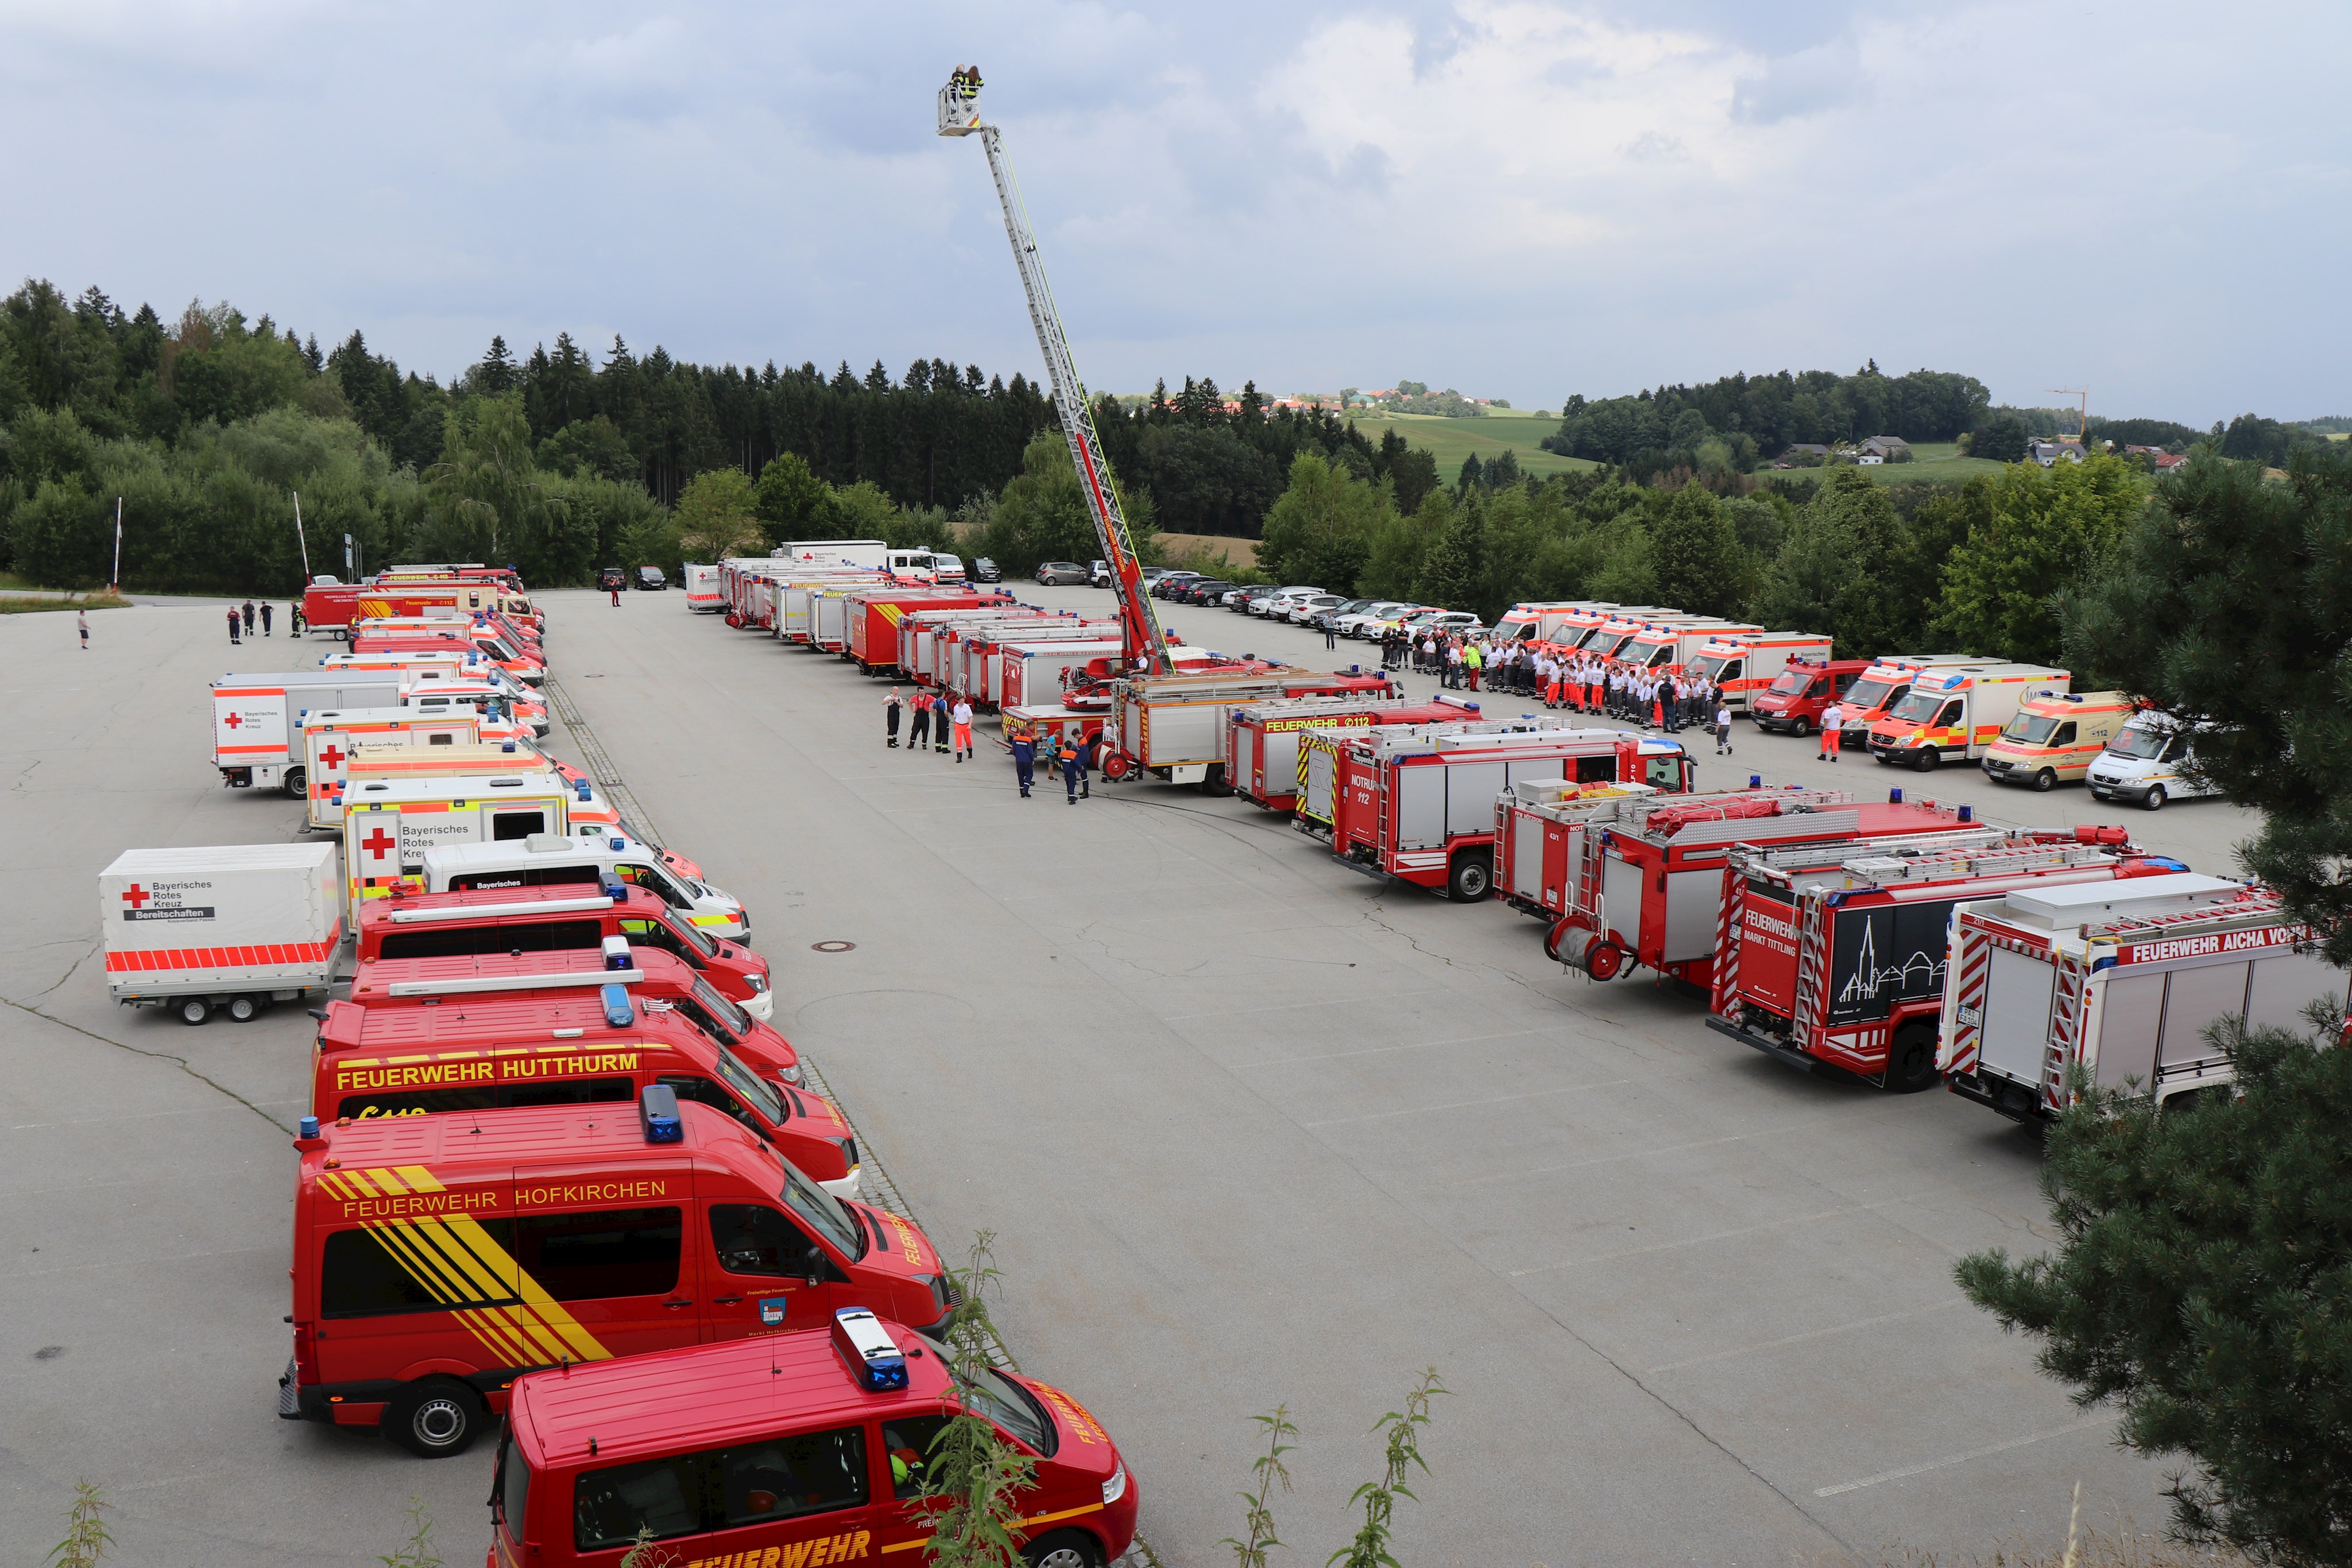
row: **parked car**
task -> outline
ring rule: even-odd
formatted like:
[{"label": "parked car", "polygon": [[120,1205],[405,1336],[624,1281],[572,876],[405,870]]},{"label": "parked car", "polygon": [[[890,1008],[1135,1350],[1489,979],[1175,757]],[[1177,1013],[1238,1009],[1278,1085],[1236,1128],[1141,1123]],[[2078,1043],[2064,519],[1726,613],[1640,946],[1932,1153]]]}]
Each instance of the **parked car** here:
[{"label": "parked car", "polygon": [[969,580],[963,562],[960,557],[949,553],[933,551],[933,568],[934,580],[943,582],[957,580]]},{"label": "parked car", "polygon": [[1275,591],[1262,609],[1253,609],[1252,612],[1271,619],[1286,619],[1290,609],[1301,600],[1321,593],[1321,589],[1310,586],[1293,586]]},{"label": "parked car", "polygon": [[1310,622],[1318,629],[1328,629],[1336,631],[1338,621],[1341,616],[1357,612],[1370,606],[1374,601],[1360,597],[1347,600],[1335,607],[1318,612]]},{"label": "parked car", "polygon": [[625,568],[616,565],[604,568],[599,572],[597,585],[599,591],[612,591],[625,589],[628,585],[628,576]]},{"label": "parked car", "polygon": [[974,582],[995,583],[1003,582],[1003,578],[1002,569],[991,558],[979,557],[974,559],[971,569],[971,578]]},{"label": "parked car", "polygon": [[1041,584],[1049,586],[1082,584],[1089,580],[1086,569],[1076,562],[1066,560],[1053,560],[1041,563],[1035,573],[1035,580]]},{"label": "parked car", "polygon": [[1457,635],[1475,633],[1486,630],[1485,624],[1474,612],[1436,610],[1423,610],[1402,619],[1402,623],[1409,630],[1415,632],[1431,631]]},{"label": "parked car", "polygon": [[1342,613],[1335,617],[1335,627],[1340,635],[1354,638],[1375,636],[1395,617],[1415,607],[1404,601],[1369,601],[1360,610]]},{"label": "parked car", "polygon": [[1280,591],[1278,588],[1269,585],[1251,588],[1243,599],[1233,607],[1236,612],[1256,616],[1265,614],[1266,607]]},{"label": "parked car", "polygon": [[1088,575],[1088,581],[1091,586],[1107,589],[1112,586],[1112,576],[1108,561],[1097,559],[1093,561]]},{"label": "parked car", "polygon": [[667,586],[666,577],[658,566],[641,566],[636,570],[635,587],[643,591],[664,591]]},{"label": "parked car", "polygon": [[1312,624],[1318,617],[1337,609],[1347,601],[1341,595],[1328,593],[1307,595],[1293,601],[1284,616],[1294,624]]},{"label": "parked car", "polygon": [[1259,591],[1253,585],[1233,586],[1217,597],[1213,602],[1229,610],[1239,610],[1246,600]]},{"label": "parked car", "polygon": [[1148,592],[1154,588],[1160,578],[1168,574],[1172,569],[1158,566],[1146,566],[1140,568],[1139,573],[1141,583]]},{"label": "parked car", "polygon": [[1181,593],[1182,602],[1199,605],[1211,605],[1220,603],[1224,594],[1232,591],[1234,585],[1223,580],[1202,579],[1186,585]]}]

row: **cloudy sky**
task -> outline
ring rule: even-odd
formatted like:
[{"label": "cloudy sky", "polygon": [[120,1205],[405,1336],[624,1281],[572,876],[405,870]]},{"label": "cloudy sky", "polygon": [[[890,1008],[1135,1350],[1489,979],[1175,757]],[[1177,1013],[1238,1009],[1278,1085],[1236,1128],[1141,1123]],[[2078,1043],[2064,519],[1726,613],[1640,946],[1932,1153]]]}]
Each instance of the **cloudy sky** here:
[{"label": "cloudy sky", "polygon": [[2046,389],[2089,384],[2093,412],[2186,419],[2352,413],[2352,199],[2340,62],[2352,56],[2352,6],[2317,4],[1845,4],[1839,0],[1100,4],[490,4],[0,0],[0,268],[174,311],[194,295],[338,339],[355,327],[405,366],[451,374],[499,332],[522,350],[558,332],[706,361],[904,364],[919,355],[1034,373],[1039,364],[979,145],[934,136],[932,92],[958,62],[983,68],[983,111],[1003,126],[1083,372],[1096,387],[1134,391],[1192,372],[1276,392],[1387,386],[1406,376],[1535,407],[1744,371],[1931,367],[1977,374],[2002,402],[2059,402]]}]

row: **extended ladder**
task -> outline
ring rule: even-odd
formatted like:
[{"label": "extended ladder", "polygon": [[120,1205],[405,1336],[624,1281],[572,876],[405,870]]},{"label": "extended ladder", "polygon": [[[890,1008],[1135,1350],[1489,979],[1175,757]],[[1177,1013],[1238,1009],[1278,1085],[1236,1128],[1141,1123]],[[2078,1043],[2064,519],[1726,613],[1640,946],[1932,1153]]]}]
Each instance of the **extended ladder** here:
[{"label": "extended ladder", "polygon": [[958,67],[938,95],[938,133],[942,136],[982,136],[1032,319],[1048,368],[1054,400],[1118,600],[1126,672],[1163,674],[1172,671],[1164,636],[1144,592],[1139,563],[1100,448],[1083,383],[1079,381],[997,127],[979,120],[978,98],[982,84],[977,68]]}]

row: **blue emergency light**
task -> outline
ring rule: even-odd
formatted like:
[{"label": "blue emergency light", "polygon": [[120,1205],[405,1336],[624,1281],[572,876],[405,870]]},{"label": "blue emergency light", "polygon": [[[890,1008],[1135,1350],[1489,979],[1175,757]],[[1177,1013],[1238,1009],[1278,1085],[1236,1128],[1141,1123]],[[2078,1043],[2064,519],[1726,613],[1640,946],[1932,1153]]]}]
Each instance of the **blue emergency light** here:
[{"label": "blue emergency light", "polygon": [[599,996],[607,1023],[613,1028],[627,1028],[635,1022],[634,1005],[625,986],[619,983],[610,983],[600,987]]},{"label": "blue emergency light", "polygon": [[[584,802],[592,799],[591,782],[583,778],[576,782],[576,791],[578,799]],[[512,749],[511,744],[507,749]]]},{"label": "blue emergency light", "polygon": [[610,848],[616,852],[625,850],[627,841],[622,837],[614,837],[608,841]]},{"label": "blue emergency light", "polygon": [[1965,823],[1973,821],[1973,809],[1972,805],[1963,803],[1958,807],[1958,815],[1960,821]]},{"label": "blue emergency light", "polygon": [[833,1339],[859,1386],[866,1391],[882,1392],[906,1389],[908,1380],[905,1357],[872,1312],[862,1307],[839,1309],[835,1314]]},{"label": "blue emergency light", "polygon": [[604,894],[616,902],[625,901],[628,891],[628,884],[615,873],[607,871],[602,873],[599,879]]},{"label": "blue emergency light", "polygon": [[646,1087],[642,1092],[640,1102],[640,1119],[645,1141],[648,1144],[678,1144],[684,1141],[683,1124],[675,1091],[667,1085],[656,1084]]},{"label": "blue emergency light", "polygon": [[1904,800],[1903,789],[1897,787],[1890,789],[1889,795],[1889,804],[1901,805]]},{"label": "blue emergency light", "polygon": [[1761,782],[1760,774],[1750,773],[1748,783],[1748,788],[1752,789],[1761,788]]},{"label": "blue emergency light", "polygon": [[635,967],[629,942],[623,936],[609,936],[603,938],[601,946],[606,970],[631,971]]},{"label": "blue emergency light", "polygon": [[320,1119],[315,1115],[306,1115],[299,1118],[298,1128],[298,1135],[304,1140],[315,1139],[320,1136]]},{"label": "blue emergency light", "polygon": [[516,743],[510,739],[501,743],[501,753],[511,754],[517,750]]}]

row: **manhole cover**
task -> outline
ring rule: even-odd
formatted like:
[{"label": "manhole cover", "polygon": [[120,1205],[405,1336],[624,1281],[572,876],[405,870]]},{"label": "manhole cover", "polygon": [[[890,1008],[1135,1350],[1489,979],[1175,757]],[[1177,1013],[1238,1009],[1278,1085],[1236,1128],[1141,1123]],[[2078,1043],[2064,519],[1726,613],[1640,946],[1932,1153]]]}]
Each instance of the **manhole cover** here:
[{"label": "manhole cover", "polygon": [[840,953],[854,950],[856,944],[850,942],[838,940],[828,940],[812,944],[813,950],[824,953]]}]

